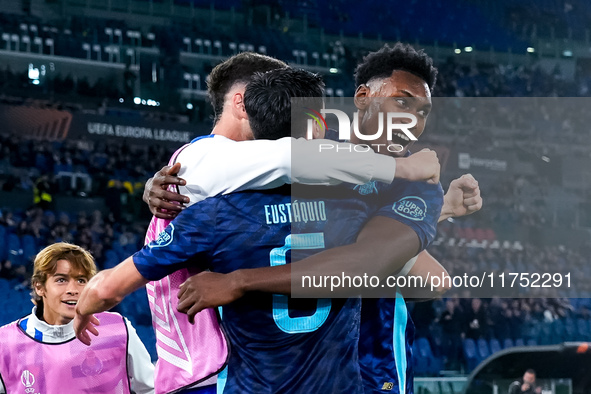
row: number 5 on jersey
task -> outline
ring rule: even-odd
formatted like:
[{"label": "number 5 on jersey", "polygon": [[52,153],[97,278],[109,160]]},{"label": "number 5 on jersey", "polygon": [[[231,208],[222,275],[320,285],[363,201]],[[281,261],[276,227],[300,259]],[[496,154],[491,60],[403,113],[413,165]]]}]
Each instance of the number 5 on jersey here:
[{"label": "number 5 on jersey", "polygon": [[[316,330],[327,320],[331,307],[331,299],[318,299],[316,312],[310,316],[294,317],[289,317],[288,297],[284,295],[273,294],[273,318],[278,327],[283,331],[290,334],[311,332]],[[270,265],[274,266],[286,264],[286,255],[289,250],[318,249],[324,249],[325,245],[324,240],[324,233],[311,233],[307,234],[293,234],[286,237],[284,246],[271,250],[270,255]]]}]

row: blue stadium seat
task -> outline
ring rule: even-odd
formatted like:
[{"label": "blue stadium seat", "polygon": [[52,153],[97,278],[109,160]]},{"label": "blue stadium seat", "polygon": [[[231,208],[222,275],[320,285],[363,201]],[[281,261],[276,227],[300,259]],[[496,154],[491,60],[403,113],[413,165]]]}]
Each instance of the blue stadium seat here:
[{"label": "blue stadium seat", "polygon": [[515,346],[513,339],[507,338],[503,341],[503,349],[505,349],[510,348]]},{"label": "blue stadium seat", "polygon": [[37,240],[31,235],[24,235],[22,238],[23,255],[26,262],[33,261],[38,252]]},{"label": "blue stadium seat", "polygon": [[433,325],[431,328],[431,339],[430,343],[432,347],[433,354],[439,357],[443,357],[443,340],[444,342],[443,331],[441,325]]},{"label": "blue stadium seat", "polygon": [[420,375],[425,375],[429,373],[429,364],[428,360],[423,357],[419,357],[420,351],[417,340],[413,344],[413,355],[415,355],[413,358],[413,366],[416,373]]},{"label": "blue stadium seat", "polygon": [[534,339],[528,339],[526,343],[527,346],[537,346],[537,341]]},{"label": "blue stadium seat", "polygon": [[489,343],[490,347],[491,354],[493,354],[498,352],[502,350],[500,342],[495,338],[491,338]]},{"label": "blue stadium seat", "polygon": [[584,319],[580,318],[576,320],[577,332],[577,333],[581,339],[585,341],[589,341],[590,339],[590,334],[588,321]]},{"label": "blue stadium seat", "polygon": [[559,343],[567,339],[566,336],[565,322],[561,319],[555,319],[551,324],[551,336],[550,340],[554,343]]},{"label": "blue stadium seat", "polygon": [[150,355],[153,362],[157,360],[156,345],[155,334],[152,326],[140,325],[135,326],[138,335],[146,347]]},{"label": "blue stadium seat", "polygon": [[515,341],[515,345],[516,347],[520,347],[525,346],[525,343],[523,339],[521,338],[517,338]]},{"label": "blue stadium seat", "polygon": [[[6,259],[8,251],[7,247],[6,242],[0,242],[0,262],[1,262],[5,259]],[[0,238],[1,240],[5,240],[7,231],[6,227],[2,226],[0,226]]]},{"label": "blue stadium seat", "polygon": [[140,289],[133,293],[133,300],[135,309],[134,313],[139,324],[151,325],[152,321],[147,295],[145,287],[140,288]]},{"label": "blue stadium seat", "polygon": [[112,249],[116,252],[120,262],[121,261],[122,261],[129,256],[124,250],[120,242],[118,241],[114,241],[112,244]]},{"label": "blue stadium seat", "polygon": [[564,321],[564,338],[562,338],[566,341],[571,341],[582,340],[577,334],[577,330],[575,321],[571,318],[566,318]]},{"label": "blue stadium seat", "polygon": [[[9,282],[8,280],[1,278],[0,279],[0,294],[4,294],[8,293],[9,287],[10,287]],[[2,298],[4,298],[3,296]]]},{"label": "blue stadium seat", "polygon": [[8,234],[8,254],[7,258],[11,260],[14,265],[23,265],[23,250],[21,241],[19,237],[15,234]]},{"label": "blue stadium seat", "polygon": [[480,361],[477,354],[477,349],[474,340],[468,338],[463,341],[463,351],[464,357],[467,363],[468,370],[471,371],[477,366]]},{"label": "blue stadium seat", "polygon": [[477,349],[478,357],[481,361],[489,357],[491,353],[486,340],[481,338],[477,340]]},{"label": "blue stadium seat", "polygon": [[440,357],[436,357],[433,353],[428,339],[424,338],[418,338],[416,341],[418,352],[417,357],[422,358],[428,360],[427,373],[434,375],[438,375],[443,367],[443,361]]},{"label": "blue stadium seat", "polygon": [[537,341],[540,345],[547,345],[555,343],[558,343],[553,340],[552,335],[552,328],[551,323],[542,323],[540,326],[540,330],[538,334]]},{"label": "blue stadium seat", "polygon": [[114,267],[123,260],[120,260],[118,254],[113,250],[107,250],[105,253],[105,260],[104,267],[105,269]]}]

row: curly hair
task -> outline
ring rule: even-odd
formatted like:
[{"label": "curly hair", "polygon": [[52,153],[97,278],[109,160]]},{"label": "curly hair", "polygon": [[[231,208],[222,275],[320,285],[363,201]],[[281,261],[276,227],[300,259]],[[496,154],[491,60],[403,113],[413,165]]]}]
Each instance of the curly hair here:
[{"label": "curly hair", "polygon": [[374,79],[385,78],[390,76],[394,70],[399,70],[406,71],[419,77],[425,81],[432,92],[436,82],[438,70],[433,65],[433,59],[426,54],[422,49],[418,51],[410,45],[398,42],[392,47],[387,44],[377,51],[369,53],[357,67],[355,71],[355,80],[356,86],[367,83]]}]

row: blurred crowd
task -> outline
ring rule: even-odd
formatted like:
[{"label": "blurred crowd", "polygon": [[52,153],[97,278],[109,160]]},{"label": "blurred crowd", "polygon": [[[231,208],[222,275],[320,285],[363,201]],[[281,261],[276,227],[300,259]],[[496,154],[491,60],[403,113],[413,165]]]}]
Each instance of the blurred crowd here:
[{"label": "blurred crowd", "polygon": [[[32,207],[22,210],[0,209],[0,236],[7,241],[0,246],[0,279],[9,281],[14,289],[26,290],[29,284],[32,259],[40,248],[58,241],[72,242],[92,252],[100,269],[109,268],[137,250],[142,244],[147,222],[138,219],[140,210],[147,211],[141,199],[145,180],[167,162],[172,151],[160,145],[132,146],[122,143],[79,141],[47,142],[0,134],[0,191],[33,191]],[[115,78],[98,78],[91,82],[86,77],[49,73],[35,85],[26,71],[0,67],[0,103],[87,112],[103,115],[120,115],[179,122],[211,122],[211,111],[201,91],[190,111],[178,90],[187,88],[184,73],[196,73],[201,76],[200,91],[205,88],[204,80],[218,56],[229,56],[228,47],[238,36],[222,29],[208,29],[195,23],[190,29],[179,26],[151,28],[136,35],[125,34],[130,28],[123,22],[78,17],[53,27],[29,16],[22,20],[0,13],[0,32],[55,40],[53,47],[41,46],[39,53],[90,59],[82,44],[99,45],[99,52],[114,43],[130,48],[161,48],[158,55],[141,54],[153,64],[166,108],[152,109],[132,104],[135,82],[156,86],[152,75],[147,79],[130,68],[130,57],[120,62],[126,65],[119,84]],[[496,136],[523,150],[525,146],[541,155],[563,154],[566,143],[571,154],[591,155],[588,127],[591,117],[585,97],[591,96],[591,80],[580,66],[571,78],[558,65],[550,70],[534,62],[526,66],[478,62],[466,63],[452,57],[435,65],[440,69],[433,97],[450,98],[434,108],[432,118],[438,134],[425,136],[436,141],[441,135],[447,146],[465,146],[479,149],[499,143],[481,130],[494,130]],[[539,227],[555,225],[555,219],[548,214],[546,197],[552,186],[546,174],[531,176],[499,177],[497,181],[481,183],[486,210],[454,224],[444,223],[439,228],[440,239],[428,250],[453,275],[480,273],[545,272],[570,271],[574,279],[591,277],[589,244],[576,250],[563,246],[537,246],[526,242],[505,246],[491,228],[523,226]],[[530,293],[527,298],[474,298],[467,295],[411,304],[417,338],[428,338],[435,355],[443,357],[446,369],[467,370],[464,340],[530,341],[540,344],[588,335],[591,341],[591,282],[576,281],[575,298],[569,300],[557,289],[550,298]],[[351,48],[338,41],[326,42],[323,48],[295,39],[280,22],[286,13],[314,15],[320,7],[329,7],[330,14],[324,21],[311,19],[310,23],[359,28],[353,21],[355,13],[349,0],[333,2],[269,2],[273,20],[264,28],[258,10],[253,11],[254,25],[232,27],[244,41],[254,42],[253,51],[264,45],[264,53],[292,62],[294,49],[307,50],[306,63],[313,66],[312,51],[319,51],[317,64],[337,66],[341,73],[326,75],[327,86],[333,94],[340,90],[345,97],[354,95],[353,71],[368,48]],[[53,196],[102,197],[106,210],[76,213],[55,211]],[[501,43],[518,43],[519,21],[530,21],[521,29],[530,36],[538,29],[532,16],[521,12],[530,8],[527,0],[520,0],[508,17],[513,38],[500,37]],[[449,34],[449,46],[461,36],[469,39],[469,24],[479,20],[477,6],[454,5],[475,18],[462,18],[457,35]],[[192,68],[180,63],[180,51],[206,54],[209,59]],[[556,12],[558,23],[578,11],[591,12],[580,2],[568,2],[570,9]],[[411,22],[406,33],[403,20],[391,35],[416,38],[417,27]],[[428,38],[429,31],[444,38],[445,32],[438,23],[418,30]],[[480,106],[460,99],[465,97],[497,98]],[[25,51],[23,42],[6,41],[12,51]],[[425,11],[437,15],[444,2],[437,1]],[[477,245],[459,241],[483,233]],[[535,102],[502,100],[506,97],[526,97]],[[240,6],[248,2],[233,1],[220,7]],[[382,4],[378,1],[371,1],[363,9]],[[451,33],[458,21],[449,20]],[[219,51],[210,45],[220,39]],[[370,30],[384,24],[372,23]],[[118,43],[115,31],[121,29]],[[498,12],[493,6],[487,12]]]},{"label": "blurred crowd", "polygon": [[583,320],[588,326],[591,321],[590,304],[584,303],[575,305],[567,298],[496,298],[488,299],[455,297],[446,299],[416,303],[412,306],[412,315],[416,328],[416,337],[428,339],[435,355],[444,358],[444,369],[461,370],[467,371],[467,361],[463,351],[466,338],[475,341],[483,339],[487,341],[495,340],[502,344],[553,344],[568,340],[584,340],[583,335],[589,335],[588,327],[585,333],[574,332],[568,333],[566,329],[553,333],[552,328],[558,326],[574,326],[574,321]]},{"label": "blurred crowd", "polygon": [[107,205],[119,205],[108,203],[124,200],[134,200],[141,199],[144,182],[156,172],[163,164],[168,162],[172,151],[158,144],[131,146],[123,143],[107,142],[93,143],[89,141],[66,140],[62,142],[54,142],[25,139],[16,136],[0,135],[0,190],[5,191],[42,189],[50,194],[86,196],[101,196],[107,199]]},{"label": "blurred crowd", "polygon": [[[33,207],[24,211],[13,211],[6,209],[0,211],[0,225],[3,236],[7,241],[0,250],[0,256],[1,266],[0,277],[14,281],[19,284],[24,282],[27,286],[31,272],[33,260],[38,250],[50,244],[57,242],[67,242],[76,244],[90,251],[94,257],[100,269],[106,268],[105,264],[107,251],[114,250],[118,253],[118,258],[123,258],[138,250],[143,243],[143,237],[146,227],[145,223],[123,223],[117,220],[112,212],[104,214],[97,210],[91,213],[81,212],[75,214],[45,210],[38,207]],[[15,234],[17,238],[10,236]],[[27,241],[31,242],[30,247]]]}]

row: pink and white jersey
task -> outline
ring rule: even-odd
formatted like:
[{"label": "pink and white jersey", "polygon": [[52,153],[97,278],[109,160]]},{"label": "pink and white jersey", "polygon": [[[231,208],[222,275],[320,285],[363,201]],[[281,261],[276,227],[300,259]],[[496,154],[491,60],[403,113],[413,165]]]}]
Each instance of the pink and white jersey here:
[{"label": "pink and white jersey", "polygon": [[[192,272],[187,269],[182,269],[158,281],[148,283],[146,286],[156,338],[156,344],[158,359],[156,363],[154,384],[155,394],[168,393],[185,388],[207,380],[221,371],[225,364],[228,357],[228,348],[225,336],[219,327],[216,311],[212,309],[206,309],[196,315],[194,325],[190,324],[186,315],[177,311],[179,287],[185,280],[199,271]],[[149,226],[145,240],[146,244],[155,239],[166,227],[170,221],[153,217]],[[173,164],[182,147],[172,157],[169,165]],[[215,383],[214,380],[207,383]]]},{"label": "pink and white jersey", "polygon": [[0,328],[0,374],[7,393],[17,393],[40,394],[65,392],[72,393],[93,393],[127,394],[131,392],[127,369],[127,328],[121,315],[106,312],[94,315],[101,321],[101,331],[99,336],[93,338],[91,346],[87,346],[75,338],[59,343],[44,343],[27,335],[17,321]]}]

